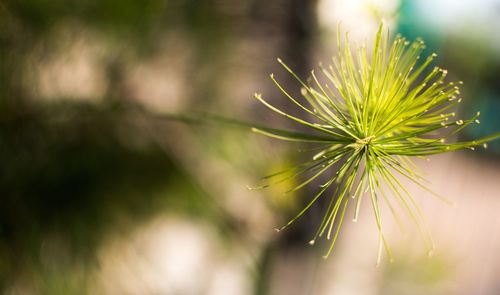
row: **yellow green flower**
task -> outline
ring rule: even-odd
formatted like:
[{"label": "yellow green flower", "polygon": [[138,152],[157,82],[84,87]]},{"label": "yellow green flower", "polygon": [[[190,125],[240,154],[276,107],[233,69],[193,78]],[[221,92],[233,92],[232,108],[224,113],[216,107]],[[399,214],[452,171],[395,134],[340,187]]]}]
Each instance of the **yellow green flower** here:
[{"label": "yellow green flower", "polygon": [[479,113],[468,119],[457,119],[453,110],[461,100],[459,86],[463,82],[446,82],[447,71],[438,67],[430,68],[436,53],[420,61],[425,45],[420,39],[410,42],[398,35],[392,40],[380,24],[371,52],[364,46],[351,51],[347,35],[343,44],[338,33],[338,55],[332,58],[332,64],[327,67],[320,65],[318,74],[311,70],[311,77],[304,82],[281,59],[277,60],[301,85],[301,98],[294,97],[271,75],[271,79],[281,91],[293,104],[304,112],[305,118],[300,118],[289,114],[270,104],[257,92],[255,97],[272,111],[308,128],[310,132],[306,132],[257,127],[251,129],[256,133],[282,140],[316,144],[317,148],[308,161],[298,164],[293,169],[265,177],[268,181],[274,178],[286,178],[308,175],[292,191],[300,189],[311,183],[321,175],[328,174],[328,180],[320,185],[317,192],[303,209],[279,230],[286,228],[301,216],[320,198],[328,198],[324,218],[309,244],[314,244],[319,237],[325,236],[331,243],[325,257],[331,254],[340,231],[347,209],[352,211],[354,222],[358,219],[361,202],[367,198],[371,202],[380,238],[379,262],[383,248],[392,261],[392,255],[383,231],[380,207],[380,202],[385,202],[396,219],[400,208],[418,226],[431,252],[434,246],[432,239],[427,230],[418,204],[399,179],[403,176],[427,191],[432,192],[424,184],[411,159],[466,148],[470,149],[500,137],[500,133],[474,141],[447,143],[448,139],[470,124],[479,123]]}]

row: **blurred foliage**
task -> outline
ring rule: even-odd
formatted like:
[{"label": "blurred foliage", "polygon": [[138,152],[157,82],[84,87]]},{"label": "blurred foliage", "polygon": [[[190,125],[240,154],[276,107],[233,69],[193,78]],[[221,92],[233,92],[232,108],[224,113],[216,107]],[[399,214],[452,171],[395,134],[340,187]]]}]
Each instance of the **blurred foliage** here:
[{"label": "blurred foliage", "polygon": [[[113,107],[97,108],[84,105],[53,105],[34,109],[18,108],[14,109],[2,108],[0,130],[0,160],[2,167],[0,178],[0,192],[2,204],[0,208],[0,278],[5,285],[11,275],[37,264],[42,258],[39,250],[47,236],[54,235],[61,238],[71,252],[88,258],[108,230],[116,228],[124,218],[142,219],[162,210],[176,208],[200,217],[210,210],[203,193],[182,169],[158,146],[144,135],[144,131],[130,122],[122,112]],[[139,139],[146,142],[138,144],[132,144]],[[171,189],[164,193],[165,188]]]},{"label": "blurred foliage", "polygon": [[79,1],[75,0],[3,0],[3,11],[12,14],[23,27],[41,33],[45,32],[59,21],[67,19],[78,20],[86,24],[108,32],[115,33],[126,32],[139,37],[147,36],[146,32],[153,32],[162,26],[171,25],[187,28],[191,31],[206,34],[211,28],[219,31],[220,26],[226,19],[214,1],[206,0],[202,1],[184,0],[179,1],[153,0],[136,1],[132,0],[126,0],[118,2],[111,0],[96,1],[92,0]]},{"label": "blurred foliage", "polygon": [[[220,45],[206,39],[222,39],[221,14],[211,1],[167,1],[163,0],[129,1],[6,0],[0,2],[0,160],[2,167],[0,175],[0,292],[19,282],[47,294],[87,293],[82,284],[87,278],[88,270],[96,267],[93,254],[109,232],[131,229],[139,221],[166,210],[181,212],[199,218],[218,219],[214,207],[196,182],[156,140],[156,135],[144,123],[144,118],[130,111],[130,105],[124,100],[120,100],[120,83],[112,84],[102,104],[63,100],[44,103],[26,92],[23,86],[23,67],[30,50],[41,41],[50,37],[53,28],[63,23],[76,23],[102,32],[109,42],[120,43],[139,53],[145,53],[155,46],[158,34],[167,29],[174,28],[191,35],[201,43],[199,55],[210,53],[210,48],[216,48]],[[115,74],[110,60],[110,79]]]},{"label": "blurred foliage", "polygon": [[137,1],[129,0],[121,1],[118,6],[116,1],[108,0],[101,1],[53,0],[23,0],[19,1],[7,1],[7,5],[16,15],[21,22],[32,30],[43,31],[49,28],[62,18],[76,18],[88,23],[99,26],[109,27],[114,30],[125,29],[132,29],[138,32],[142,29],[146,28],[160,16],[165,4],[165,0],[153,0]]}]

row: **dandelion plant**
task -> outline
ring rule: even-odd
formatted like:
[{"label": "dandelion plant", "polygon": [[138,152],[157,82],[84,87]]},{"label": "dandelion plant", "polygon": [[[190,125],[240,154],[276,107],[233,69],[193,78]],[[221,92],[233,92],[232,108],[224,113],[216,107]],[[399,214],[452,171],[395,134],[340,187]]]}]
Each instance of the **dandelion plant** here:
[{"label": "dandelion plant", "polygon": [[286,97],[307,116],[299,118],[277,108],[256,93],[254,97],[271,110],[305,127],[311,132],[305,132],[257,127],[251,129],[255,132],[276,139],[313,144],[315,148],[308,161],[296,165],[293,169],[265,177],[266,181],[279,180],[306,175],[291,191],[295,191],[313,183],[323,175],[327,175],[327,181],[321,184],[312,198],[301,211],[278,231],[284,229],[300,217],[320,198],[327,198],[325,213],[320,225],[309,244],[314,244],[319,237],[325,236],[331,243],[325,257],[331,254],[348,210],[352,211],[353,221],[357,221],[363,200],[368,198],[371,203],[380,239],[377,263],[384,249],[392,261],[391,251],[384,235],[381,216],[380,203],[385,202],[397,221],[399,208],[414,222],[421,233],[431,252],[434,246],[418,204],[399,179],[406,178],[425,190],[432,192],[425,184],[412,159],[466,148],[473,149],[499,137],[500,133],[473,141],[449,143],[450,138],[470,124],[479,123],[479,113],[468,119],[457,119],[453,109],[461,101],[459,85],[463,82],[446,82],[447,70],[430,66],[437,55],[433,53],[421,61],[421,55],[425,47],[424,42],[420,39],[410,42],[400,35],[390,39],[389,33],[381,24],[374,40],[373,48],[369,50],[364,46],[351,50],[347,33],[342,46],[340,32],[337,36],[338,55],[333,57],[331,66],[319,65],[319,72],[312,71],[309,79],[304,81],[279,58],[278,62],[300,83],[302,98],[293,97],[271,74],[271,79]]}]

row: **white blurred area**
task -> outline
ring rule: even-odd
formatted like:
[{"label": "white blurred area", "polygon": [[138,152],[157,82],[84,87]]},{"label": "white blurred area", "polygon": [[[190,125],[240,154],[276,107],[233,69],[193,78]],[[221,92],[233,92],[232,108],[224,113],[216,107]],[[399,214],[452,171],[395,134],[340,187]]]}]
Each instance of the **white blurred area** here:
[{"label": "white blurred area", "polygon": [[[399,0],[320,0],[317,7],[318,21],[321,28],[326,31],[325,35],[335,37],[339,25],[343,32],[349,32],[349,36],[354,40],[361,41],[368,40],[374,35],[373,32],[377,30],[381,20],[389,27],[393,27],[397,18],[397,11],[399,4]],[[337,40],[333,37],[332,41]]]},{"label": "white blurred area", "polygon": [[189,76],[190,59],[192,56],[192,45],[181,34],[169,33],[164,36],[158,41],[160,49],[156,53],[144,60],[140,60],[127,66],[125,81],[125,90],[130,99],[144,106],[148,111],[159,113],[171,113],[178,112],[184,107],[192,93],[192,88]]},{"label": "white blurred area", "polygon": [[205,224],[181,217],[170,216],[153,220],[139,229],[127,233],[104,246],[99,257],[100,270],[96,275],[95,292],[109,294],[180,294],[190,295],[200,294],[215,295],[250,294],[251,286],[247,254],[238,249],[232,249],[223,243],[217,236],[215,229]]},{"label": "white blurred area", "polygon": [[102,61],[109,57],[110,52],[109,48],[105,47],[101,36],[76,24],[67,24],[54,29],[53,35],[50,41],[32,49],[32,53],[25,66],[25,75],[28,79],[25,83],[28,91],[43,100],[53,100],[57,99],[87,101],[96,103],[101,102],[107,90],[108,82]]}]

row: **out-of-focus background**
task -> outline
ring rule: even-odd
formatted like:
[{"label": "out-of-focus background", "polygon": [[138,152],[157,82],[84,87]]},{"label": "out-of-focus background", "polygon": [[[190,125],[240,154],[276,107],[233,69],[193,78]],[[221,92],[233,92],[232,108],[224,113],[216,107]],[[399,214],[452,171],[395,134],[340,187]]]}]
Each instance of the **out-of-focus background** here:
[{"label": "out-of-focus background", "polygon": [[0,289],[3,294],[333,294],[400,294],[500,294],[500,142],[493,143],[485,150],[459,152],[419,162],[435,190],[455,203],[450,207],[424,191],[409,186],[422,206],[437,247],[431,258],[411,223],[401,231],[388,217],[384,219],[396,261],[375,267],[378,243],[376,227],[368,202],[358,223],[346,222],[336,249],[329,261],[321,258],[327,244],[307,245],[322,215],[320,203],[288,230],[277,234],[273,229],[287,221],[310,196],[310,190],[292,195],[282,195],[294,182],[285,182],[262,191],[248,191],[245,186],[258,184],[261,176],[286,168],[304,156],[299,146],[263,138],[232,124],[174,120],[170,114],[194,115],[205,113],[273,126],[295,127],[268,111],[251,96],[258,90],[275,104],[291,112],[297,112],[267,78],[271,72],[294,93],[299,86],[278,65],[275,57],[282,57],[302,78],[322,60],[325,64],[334,53],[338,22],[358,44],[373,35],[383,18],[393,32],[400,32],[411,40],[421,36],[427,43],[427,53],[438,52],[438,64],[448,69],[452,80],[463,80],[461,116],[467,117],[481,111],[481,124],[465,130],[466,140],[500,131],[500,2],[496,0],[387,0],[245,0],[1,0],[0,9]]}]

